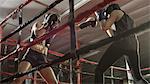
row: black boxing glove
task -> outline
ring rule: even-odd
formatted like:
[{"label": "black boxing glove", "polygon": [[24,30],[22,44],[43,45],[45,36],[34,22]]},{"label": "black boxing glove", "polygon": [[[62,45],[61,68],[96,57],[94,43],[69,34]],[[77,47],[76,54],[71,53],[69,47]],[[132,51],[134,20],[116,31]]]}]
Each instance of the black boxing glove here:
[{"label": "black boxing glove", "polygon": [[89,26],[94,27],[96,26],[96,19],[92,21],[92,20],[87,21],[79,25],[80,28],[83,29]]},{"label": "black boxing glove", "polygon": [[104,9],[102,9],[96,12],[97,14],[96,13],[97,19],[100,21],[108,19],[107,18],[106,10]]}]

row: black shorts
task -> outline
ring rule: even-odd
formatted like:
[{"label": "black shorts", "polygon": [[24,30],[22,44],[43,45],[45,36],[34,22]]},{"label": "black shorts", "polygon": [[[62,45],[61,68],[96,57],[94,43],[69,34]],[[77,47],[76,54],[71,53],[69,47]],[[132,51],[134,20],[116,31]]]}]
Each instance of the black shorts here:
[{"label": "black shorts", "polygon": [[32,67],[34,67],[38,66],[42,64],[46,64],[47,63],[46,60],[46,56],[42,54],[31,49],[30,48],[27,54],[26,55],[24,60],[23,58],[23,61],[27,61],[31,63]]}]

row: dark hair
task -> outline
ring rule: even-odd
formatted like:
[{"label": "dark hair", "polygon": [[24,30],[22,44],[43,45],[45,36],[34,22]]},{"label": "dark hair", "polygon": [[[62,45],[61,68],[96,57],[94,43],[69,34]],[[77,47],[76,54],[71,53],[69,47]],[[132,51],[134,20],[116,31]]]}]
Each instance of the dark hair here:
[{"label": "dark hair", "polygon": [[112,4],[108,6],[106,10],[106,13],[109,14],[114,10],[121,10],[120,6],[117,4]]}]

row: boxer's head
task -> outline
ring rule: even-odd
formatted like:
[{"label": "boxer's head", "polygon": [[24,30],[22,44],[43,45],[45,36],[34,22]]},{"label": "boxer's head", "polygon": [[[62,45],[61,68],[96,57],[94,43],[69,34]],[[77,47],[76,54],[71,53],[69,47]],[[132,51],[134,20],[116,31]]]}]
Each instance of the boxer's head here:
[{"label": "boxer's head", "polygon": [[50,14],[46,14],[44,17],[43,23],[41,23],[45,26],[46,30],[48,27],[52,27],[56,25],[60,22],[60,19],[58,15],[57,14],[53,14],[49,13]]},{"label": "boxer's head", "polygon": [[112,14],[110,13],[114,10],[121,10],[119,5],[117,4],[112,4],[107,7],[106,12],[108,14]]}]

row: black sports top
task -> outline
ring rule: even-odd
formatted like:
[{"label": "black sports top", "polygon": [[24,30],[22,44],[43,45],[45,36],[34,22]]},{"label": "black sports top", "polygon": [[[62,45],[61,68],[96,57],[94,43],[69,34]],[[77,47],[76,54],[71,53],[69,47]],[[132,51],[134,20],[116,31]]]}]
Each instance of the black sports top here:
[{"label": "black sports top", "polygon": [[115,22],[116,30],[115,32],[114,30],[114,33],[115,35],[119,33],[123,33],[122,32],[127,30],[133,28],[134,21],[124,12],[124,14],[120,20]]}]

